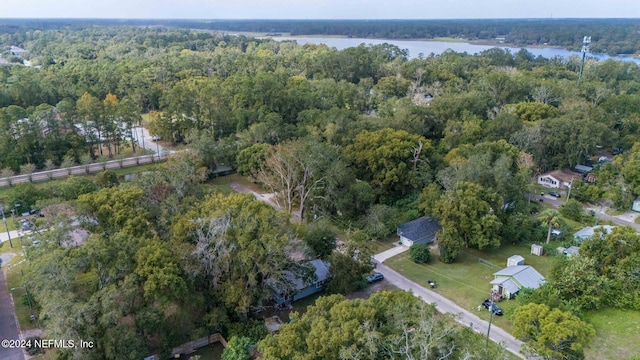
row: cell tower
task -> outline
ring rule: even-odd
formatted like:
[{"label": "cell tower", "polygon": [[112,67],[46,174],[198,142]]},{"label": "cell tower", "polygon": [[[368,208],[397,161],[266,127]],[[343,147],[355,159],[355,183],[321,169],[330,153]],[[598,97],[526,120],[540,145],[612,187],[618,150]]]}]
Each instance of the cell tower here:
[{"label": "cell tower", "polygon": [[583,72],[586,53],[589,52],[589,45],[591,41],[591,37],[589,36],[584,36],[583,41],[582,54],[582,58],[579,76],[578,82],[581,79]]}]

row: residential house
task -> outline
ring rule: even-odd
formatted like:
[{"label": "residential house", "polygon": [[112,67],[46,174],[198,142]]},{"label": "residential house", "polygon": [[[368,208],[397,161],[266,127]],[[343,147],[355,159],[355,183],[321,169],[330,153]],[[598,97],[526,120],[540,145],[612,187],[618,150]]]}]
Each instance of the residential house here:
[{"label": "residential house", "polygon": [[577,164],[574,168],[576,171],[582,174],[586,174],[592,171],[593,169],[593,167]]},{"label": "residential house", "polygon": [[571,187],[571,183],[574,178],[582,178],[581,174],[571,171],[567,169],[561,170],[556,170],[539,175],[537,179],[537,183],[549,188],[553,188],[562,189]]},{"label": "residential house", "polygon": [[510,299],[523,288],[536,289],[546,282],[545,278],[530,265],[517,265],[515,266],[509,266],[493,274],[495,278],[490,283],[492,286],[492,292],[499,295],[503,298]]},{"label": "residential house", "polygon": [[284,275],[286,276],[295,289],[292,291],[283,289],[274,282],[272,281],[270,285],[274,292],[273,299],[278,305],[281,305],[289,302],[293,302],[321,291],[324,285],[328,279],[330,274],[330,263],[318,259],[308,262],[314,271],[312,279],[304,279],[290,272]]},{"label": "residential house", "polygon": [[400,242],[404,245],[409,247],[415,244],[428,244],[433,242],[436,238],[437,234],[441,229],[439,222],[434,217],[422,217],[415,220],[402,224],[397,227],[397,234],[400,238]]},{"label": "residential house", "polygon": [[574,234],[574,241],[579,244],[583,242],[583,240],[587,239],[592,237],[597,229],[603,229],[606,235],[607,234],[611,232],[613,230],[614,226],[606,225],[597,225],[599,226],[586,227],[580,230]]},{"label": "residential house", "polygon": [[21,56],[28,51],[26,50],[16,46],[11,46],[10,53],[13,55],[17,56]]}]

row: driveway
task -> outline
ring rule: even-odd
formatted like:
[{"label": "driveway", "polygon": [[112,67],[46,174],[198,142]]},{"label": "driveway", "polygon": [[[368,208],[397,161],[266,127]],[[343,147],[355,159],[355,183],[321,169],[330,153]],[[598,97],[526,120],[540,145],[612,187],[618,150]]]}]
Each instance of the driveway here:
[{"label": "driveway", "polygon": [[[8,289],[3,271],[0,269],[0,341],[6,339],[20,339],[19,333],[14,311],[13,302]],[[0,359],[7,360],[24,360],[25,358],[22,349],[18,348],[7,348],[0,345]]]},{"label": "driveway", "polygon": [[[487,321],[481,319],[477,316],[459,306],[452,301],[410,280],[382,263],[376,265],[376,271],[382,273],[387,281],[398,288],[410,292],[419,297],[424,301],[435,305],[438,311],[442,313],[450,313],[457,316],[457,321],[463,325],[472,327],[474,331],[486,335],[489,325]],[[494,342],[502,344],[508,350],[520,358],[525,359],[525,357],[520,353],[523,343],[502,329],[492,324],[491,327],[490,337]]]},{"label": "driveway", "polygon": [[[4,242],[9,240],[9,235],[11,239],[12,244],[13,243],[14,247],[19,246],[20,242],[20,239],[25,233],[21,231],[16,230],[12,230],[11,232],[10,230],[8,235],[6,231],[0,231],[0,244]],[[4,226],[1,227],[4,228]]]},{"label": "driveway", "polygon": [[252,194],[259,200],[267,203],[279,211],[280,209],[279,205],[273,200],[273,194],[265,193],[267,194],[261,194],[252,190],[247,187],[240,184],[236,182],[232,182],[229,186],[237,192],[247,194]]},{"label": "driveway", "polygon": [[380,253],[373,256],[375,260],[379,263],[382,263],[388,259],[392,257],[400,254],[408,250],[409,248],[403,245],[399,245]]}]

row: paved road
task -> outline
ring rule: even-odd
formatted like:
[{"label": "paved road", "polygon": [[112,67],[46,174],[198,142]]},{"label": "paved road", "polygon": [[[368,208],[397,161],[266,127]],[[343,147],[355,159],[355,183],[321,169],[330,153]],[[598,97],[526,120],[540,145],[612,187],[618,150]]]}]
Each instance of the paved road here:
[{"label": "paved road", "polygon": [[[457,321],[466,326],[473,324],[472,329],[479,333],[486,335],[489,326],[488,322],[481,319],[477,316],[459,306],[452,301],[410,280],[380,262],[376,267],[376,271],[382,273],[387,281],[400,289],[413,292],[413,294],[419,297],[425,302],[435,304],[437,310],[443,313],[449,313],[457,315]],[[492,324],[491,328],[490,337],[493,341],[504,345],[506,349],[523,359],[526,358],[520,353],[522,346],[522,342],[518,340],[502,329]]]},{"label": "paved road", "polygon": [[[6,283],[4,272],[0,269],[0,340],[9,339],[20,339],[17,325],[14,313],[13,303],[10,296],[9,290]],[[5,360],[23,360],[25,359],[23,351],[20,349],[11,349],[0,346],[0,359]]]},{"label": "paved road", "polygon": [[[627,221],[614,216],[611,216],[605,213],[597,211],[597,209],[589,208],[585,210],[594,210],[596,218],[606,221],[610,221],[616,224],[623,226],[630,226],[634,228],[640,233],[640,224],[636,224],[632,222]],[[561,207],[565,203],[564,199],[558,199],[549,195],[542,196],[543,201],[552,205],[557,208]],[[540,199],[540,195],[530,194],[531,198],[531,201],[536,201]]]},{"label": "paved road", "polygon": [[25,233],[17,230],[13,230],[8,232],[10,233],[8,235],[6,231],[0,231],[0,244],[2,244],[2,242],[8,241],[10,236],[14,247],[19,247],[20,243],[20,238],[25,235]]}]

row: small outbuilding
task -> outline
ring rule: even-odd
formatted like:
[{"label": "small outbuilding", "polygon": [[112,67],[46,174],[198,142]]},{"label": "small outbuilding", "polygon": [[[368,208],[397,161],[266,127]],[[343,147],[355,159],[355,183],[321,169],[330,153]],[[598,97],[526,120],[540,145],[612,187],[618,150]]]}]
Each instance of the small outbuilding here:
[{"label": "small outbuilding", "polygon": [[524,265],[524,263],[525,259],[522,256],[518,255],[513,255],[507,259],[507,267],[513,266]]},{"label": "small outbuilding", "polygon": [[531,249],[531,255],[542,256],[544,251],[543,249],[543,246],[536,244],[532,244]]},{"label": "small outbuilding", "polygon": [[568,257],[572,257],[578,255],[579,253],[580,248],[575,246],[571,246],[568,248],[564,249],[563,253]]},{"label": "small outbuilding", "polygon": [[579,164],[575,166],[575,170],[578,172],[582,174],[586,174],[592,171],[593,171],[593,167]]},{"label": "small outbuilding", "polygon": [[400,238],[400,242],[404,245],[409,247],[415,244],[429,244],[436,240],[437,234],[441,229],[439,222],[434,217],[422,217],[403,224],[397,227],[397,234]]},{"label": "small outbuilding", "polygon": [[640,196],[633,201],[632,210],[633,211],[640,212]]}]

